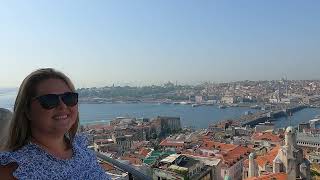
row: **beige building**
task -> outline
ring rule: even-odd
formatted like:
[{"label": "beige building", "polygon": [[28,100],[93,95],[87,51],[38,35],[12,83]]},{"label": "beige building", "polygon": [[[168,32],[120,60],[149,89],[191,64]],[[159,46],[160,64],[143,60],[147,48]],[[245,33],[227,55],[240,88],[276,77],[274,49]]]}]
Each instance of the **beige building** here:
[{"label": "beige building", "polygon": [[232,96],[226,96],[222,97],[220,101],[222,102],[220,103],[228,104],[232,104],[236,102],[236,98]]}]

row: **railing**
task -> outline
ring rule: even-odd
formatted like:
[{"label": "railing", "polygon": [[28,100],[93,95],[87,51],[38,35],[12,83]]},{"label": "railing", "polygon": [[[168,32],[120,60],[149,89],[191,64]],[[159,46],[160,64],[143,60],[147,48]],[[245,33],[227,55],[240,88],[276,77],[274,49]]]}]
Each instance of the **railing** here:
[{"label": "railing", "polygon": [[129,179],[130,180],[136,179],[141,180],[152,180],[152,178],[137,170],[132,167],[132,166],[124,164],[116,160],[109,157],[98,152],[96,152],[97,157],[109,163],[110,163],[120,169],[128,173]]}]

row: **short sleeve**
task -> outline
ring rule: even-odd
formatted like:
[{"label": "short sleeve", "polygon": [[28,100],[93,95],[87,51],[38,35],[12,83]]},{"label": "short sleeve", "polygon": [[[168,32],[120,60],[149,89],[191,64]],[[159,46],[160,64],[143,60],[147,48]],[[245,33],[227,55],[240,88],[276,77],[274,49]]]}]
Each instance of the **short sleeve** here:
[{"label": "short sleeve", "polygon": [[17,164],[17,161],[13,156],[11,152],[0,152],[0,165],[4,166],[5,165],[16,162]]},{"label": "short sleeve", "polygon": [[13,176],[18,179],[28,179],[31,177],[27,176],[27,172],[31,170],[29,169],[33,169],[31,168],[26,168],[26,164],[28,164],[28,162],[22,157],[24,156],[20,156],[19,153],[13,152],[0,152],[0,165],[7,165],[11,163],[17,163],[18,167],[13,173]]}]

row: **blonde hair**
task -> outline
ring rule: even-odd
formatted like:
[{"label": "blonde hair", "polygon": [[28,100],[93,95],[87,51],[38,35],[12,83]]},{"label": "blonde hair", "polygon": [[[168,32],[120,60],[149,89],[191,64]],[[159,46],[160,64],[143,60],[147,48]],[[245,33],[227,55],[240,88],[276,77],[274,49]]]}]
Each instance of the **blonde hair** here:
[{"label": "blonde hair", "polygon": [[[30,120],[29,121],[28,116],[30,105],[31,99],[35,97],[37,92],[36,92],[38,84],[43,81],[49,79],[60,79],[64,81],[71,90],[71,91],[75,92],[75,88],[73,84],[69,78],[63,73],[51,68],[46,68],[42,69],[39,69],[33,72],[26,77],[23,81],[19,89],[15,102],[13,112],[13,117],[9,122],[9,126],[6,139],[4,143],[3,149],[7,151],[13,151],[19,149],[23,146],[28,143],[31,137],[31,133]],[[66,140],[69,141],[68,143],[72,142],[76,134],[79,124],[79,115],[78,113],[76,121],[69,130],[66,136]]]}]

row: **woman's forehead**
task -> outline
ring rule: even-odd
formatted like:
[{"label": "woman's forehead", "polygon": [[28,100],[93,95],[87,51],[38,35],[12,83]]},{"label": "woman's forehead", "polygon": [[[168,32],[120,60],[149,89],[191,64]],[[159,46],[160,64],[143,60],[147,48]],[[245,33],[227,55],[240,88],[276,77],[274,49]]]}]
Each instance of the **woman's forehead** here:
[{"label": "woman's forehead", "polygon": [[69,92],[72,91],[69,87],[66,82],[60,79],[52,78],[44,80],[39,83],[38,84],[36,88],[36,92],[37,96],[45,94],[60,94],[65,92]]}]

